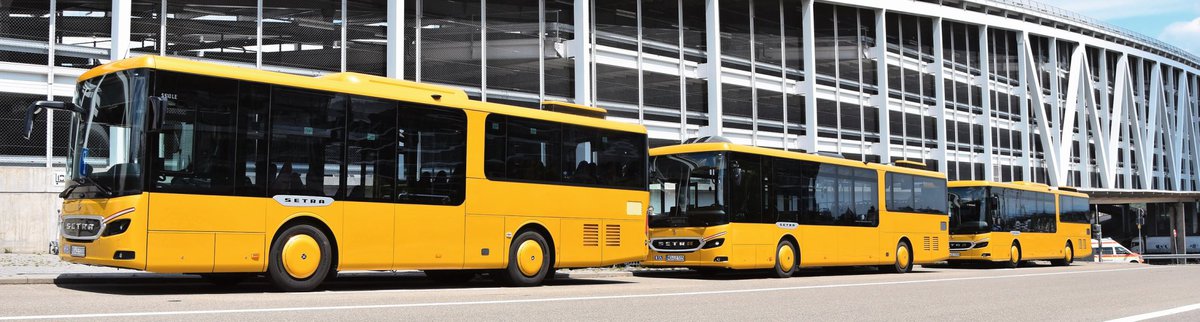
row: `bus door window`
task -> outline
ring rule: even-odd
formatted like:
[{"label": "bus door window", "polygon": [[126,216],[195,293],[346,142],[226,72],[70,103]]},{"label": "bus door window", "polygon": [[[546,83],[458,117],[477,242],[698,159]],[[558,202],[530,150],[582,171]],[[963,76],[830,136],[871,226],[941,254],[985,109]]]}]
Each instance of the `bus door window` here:
[{"label": "bus door window", "polygon": [[396,163],[399,167],[397,185],[399,202],[444,205],[460,205],[465,196],[466,142],[466,118],[462,111],[420,106],[402,106],[399,112],[398,146]]},{"label": "bus door window", "polygon": [[235,184],[242,180],[234,175],[236,110],[238,102],[238,82],[205,76],[162,71],[157,73],[159,97],[164,98],[165,113],[161,130],[157,134],[154,158],[155,190],[165,192],[213,194],[233,194]]}]

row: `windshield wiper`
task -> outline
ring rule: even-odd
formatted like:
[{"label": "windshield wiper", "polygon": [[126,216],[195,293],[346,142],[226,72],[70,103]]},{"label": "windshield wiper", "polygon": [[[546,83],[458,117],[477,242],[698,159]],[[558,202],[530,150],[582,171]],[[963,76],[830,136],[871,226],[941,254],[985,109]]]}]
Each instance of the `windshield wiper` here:
[{"label": "windshield wiper", "polygon": [[79,187],[87,185],[95,187],[102,192],[104,196],[112,196],[112,191],[97,182],[93,179],[86,176],[82,176],[74,179],[77,183],[70,186],[62,192],[60,193],[59,197],[65,199],[69,196],[72,191]]}]

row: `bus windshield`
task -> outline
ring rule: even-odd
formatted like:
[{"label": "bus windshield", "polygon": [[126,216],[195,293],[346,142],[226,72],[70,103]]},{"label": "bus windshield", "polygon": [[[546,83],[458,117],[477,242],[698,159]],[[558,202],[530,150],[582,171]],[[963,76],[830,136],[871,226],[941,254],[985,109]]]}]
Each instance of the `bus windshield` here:
[{"label": "bus windshield", "polygon": [[976,234],[990,231],[987,215],[986,205],[987,187],[955,187],[948,189],[948,196],[950,208],[950,234]]},{"label": "bus windshield", "polygon": [[71,138],[68,172],[70,182],[63,195],[67,199],[94,198],[107,198],[142,193],[141,164],[143,135],[145,127],[148,76],[146,70],[127,70],[100,76],[78,83],[75,95],[75,104],[84,109],[84,114],[73,114],[70,128]]},{"label": "bus windshield", "polygon": [[649,225],[654,228],[665,227],[689,227],[710,226],[726,224],[729,220],[724,210],[724,195],[722,181],[724,177],[724,153],[716,152],[693,153],[659,156],[651,158],[651,204],[653,211],[650,216]]}]

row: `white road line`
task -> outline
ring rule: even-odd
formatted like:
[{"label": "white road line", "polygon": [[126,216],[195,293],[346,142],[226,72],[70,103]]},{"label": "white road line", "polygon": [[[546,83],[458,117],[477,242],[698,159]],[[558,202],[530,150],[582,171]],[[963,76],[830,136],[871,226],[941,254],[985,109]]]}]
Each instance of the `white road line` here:
[{"label": "white road line", "polygon": [[1137,315],[1116,319],[1110,320],[1107,322],[1133,322],[1146,320],[1191,311],[1200,309],[1200,303],[1189,305],[1158,311]]},{"label": "white road line", "polygon": [[506,300],[445,302],[397,304],[303,307],[211,310],[140,312],[84,314],[37,315],[0,317],[0,320],[70,319],[85,318],[99,318],[188,315],[286,312],[352,310],[455,306],[506,304],[600,300],[707,295],[770,292],[817,289],[872,286],[897,285],[963,281],[1081,274],[1157,269],[1153,266],[1133,268],[1060,272],[967,277],[938,279],[822,285],[709,291],[597,296]]}]

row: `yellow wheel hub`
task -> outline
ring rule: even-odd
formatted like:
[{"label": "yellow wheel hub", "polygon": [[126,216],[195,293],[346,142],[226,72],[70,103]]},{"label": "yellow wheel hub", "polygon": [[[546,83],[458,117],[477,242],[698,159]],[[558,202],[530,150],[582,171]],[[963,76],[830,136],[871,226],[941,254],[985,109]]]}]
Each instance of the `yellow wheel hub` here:
[{"label": "yellow wheel hub", "polygon": [[311,276],[316,272],[321,260],[321,253],[320,246],[314,238],[308,235],[297,235],[291,237],[285,242],[282,252],[282,264],[287,273],[292,277],[298,279],[305,279]]},{"label": "yellow wheel hub", "polygon": [[1013,263],[1018,263],[1020,259],[1020,251],[1015,245],[1010,248],[1010,261]]},{"label": "yellow wheel hub", "polygon": [[1072,256],[1072,249],[1069,247],[1064,247],[1064,261],[1069,262],[1073,259]]},{"label": "yellow wheel hub", "polygon": [[536,276],[542,269],[542,265],[544,252],[540,244],[533,240],[526,240],[519,245],[517,249],[517,256],[516,258],[518,267],[523,275],[530,277]]},{"label": "yellow wheel hub", "polygon": [[786,245],[781,245],[777,252],[777,256],[778,264],[781,269],[786,272],[791,271],[795,265],[795,257],[794,252],[792,248]]},{"label": "yellow wheel hub", "polygon": [[902,269],[907,269],[909,266],[910,253],[908,248],[903,246],[899,246],[896,252],[898,266]]}]

